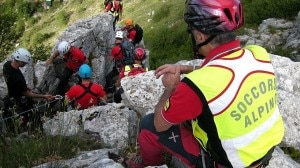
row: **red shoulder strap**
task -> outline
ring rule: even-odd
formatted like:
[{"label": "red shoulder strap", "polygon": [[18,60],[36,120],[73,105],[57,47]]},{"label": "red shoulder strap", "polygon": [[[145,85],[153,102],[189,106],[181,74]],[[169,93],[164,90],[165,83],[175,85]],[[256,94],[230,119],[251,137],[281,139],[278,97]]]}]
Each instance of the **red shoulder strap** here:
[{"label": "red shoulder strap", "polygon": [[94,96],[97,97],[98,97],[98,95],[92,92],[91,89],[90,89],[93,84],[91,81],[88,87],[87,87],[81,83],[78,85],[81,86],[84,90],[83,94],[82,94],[76,98],[75,98],[77,101],[83,97],[88,93],[89,93]]}]

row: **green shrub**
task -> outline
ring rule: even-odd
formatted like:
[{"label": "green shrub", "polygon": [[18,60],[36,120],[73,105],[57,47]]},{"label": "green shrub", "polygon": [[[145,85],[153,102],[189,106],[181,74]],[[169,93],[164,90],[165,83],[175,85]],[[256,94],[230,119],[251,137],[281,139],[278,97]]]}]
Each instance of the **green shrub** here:
[{"label": "green shrub", "polygon": [[27,18],[31,17],[34,13],[35,12],[37,11],[37,8],[32,1],[28,1],[18,0],[16,3],[16,4],[18,11],[19,17],[22,18],[24,17]]},{"label": "green shrub", "polygon": [[45,45],[41,43],[39,44],[33,45],[35,46],[29,49],[32,51],[33,60],[36,62],[38,60],[44,61],[48,59],[51,53],[50,54],[51,48],[52,47],[48,44],[49,45]]},{"label": "green shrub", "polygon": [[163,64],[168,63],[175,63],[180,60],[187,59],[191,59],[192,52],[192,48],[190,39],[190,35],[186,32],[186,30],[185,26],[180,26],[183,24],[178,24],[178,25],[170,28],[162,27],[164,28],[159,28],[158,27],[159,31],[155,30],[151,30],[147,36],[146,36],[148,43],[147,42],[147,47],[151,48],[150,54],[151,64],[150,62],[151,68],[152,69],[154,69]]},{"label": "green shrub", "polygon": [[14,48],[15,44],[19,38],[22,33],[21,29],[22,30],[23,30],[21,27],[17,27],[17,25],[19,26],[19,24],[14,24],[17,20],[17,15],[13,12],[10,10],[5,10],[7,6],[5,5],[0,5],[0,50],[0,59],[3,60]]},{"label": "green shrub", "polygon": [[284,152],[285,153],[291,156],[291,158],[299,163],[300,163],[300,151],[292,147],[281,147],[281,148]]},{"label": "green shrub", "polygon": [[15,29],[15,32],[17,36],[15,37],[19,37],[18,38],[22,36],[22,35],[25,30],[25,24],[23,20],[17,20],[15,26],[14,25]]},{"label": "green shrub", "polygon": [[258,25],[264,20],[268,18],[281,18],[292,19],[296,16],[299,11],[300,7],[300,1],[298,0],[279,0],[281,1],[275,0],[242,0],[244,10],[245,18],[245,22],[248,24],[253,24]]}]

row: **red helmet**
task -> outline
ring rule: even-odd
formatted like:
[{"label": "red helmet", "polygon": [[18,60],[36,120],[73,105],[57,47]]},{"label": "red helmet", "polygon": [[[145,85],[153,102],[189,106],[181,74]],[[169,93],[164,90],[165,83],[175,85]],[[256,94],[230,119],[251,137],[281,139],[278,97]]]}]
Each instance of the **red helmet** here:
[{"label": "red helmet", "polygon": [[184,15],[184,19],[187,24],[189,29],[195,29],[203,33],[208,35],[219,34],[232,31],[241,27],[244,23],[243,15],[242,6],[239,0],[187,0],[186,5],[186,9]]},{"label": "red helmet", "polygon": [[135,59],[139,60],[143,60],[145,57],[145,50],[142,48],[136,48],[135,51]]}]

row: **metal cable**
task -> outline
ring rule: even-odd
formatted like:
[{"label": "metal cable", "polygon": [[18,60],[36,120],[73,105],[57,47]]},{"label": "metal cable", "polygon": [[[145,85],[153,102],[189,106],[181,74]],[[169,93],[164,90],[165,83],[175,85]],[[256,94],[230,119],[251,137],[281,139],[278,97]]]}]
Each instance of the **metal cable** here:
[{"label": "metal cable", "polygon": [[63,99],[63,96],[59,95],[55,95],[55,96],[54,100],[51,101],[46,103],[39,106],[37,106],[28,110],[24,111],[20,113],[19,112],[17,116],[13,115],[9,117],[2,119],[0,119],[1,122],[7,120],[21,115],[27,113],[31,111],[34,111],[32,110],[40,107],[46,106],[46,105],[59,100]]}]

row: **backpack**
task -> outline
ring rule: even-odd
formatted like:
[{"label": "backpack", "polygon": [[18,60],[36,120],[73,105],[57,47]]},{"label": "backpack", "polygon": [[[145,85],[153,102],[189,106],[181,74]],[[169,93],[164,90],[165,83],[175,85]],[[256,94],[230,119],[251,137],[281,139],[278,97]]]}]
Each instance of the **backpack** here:
[{"label": "backpack", "polygon": [[134,40],[133,43],[136,44],[137,44],[142,40],[143,36],[143,29],[139,26],[141,25],[135,24],[134,29],[136,31],[136,35]]},{"label": "backpack", "polygon": [[132,42],[131,44],[131,42],[127,40],[123,40],[121,44],[121,50],[123,53],[123,57],[122,61],[124,65],[129,65],[133,64],[135,59],[134,56],[134,51],[135,47],[134,46]]}]

